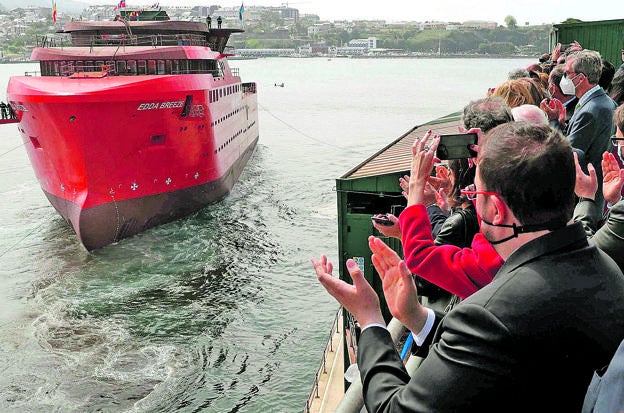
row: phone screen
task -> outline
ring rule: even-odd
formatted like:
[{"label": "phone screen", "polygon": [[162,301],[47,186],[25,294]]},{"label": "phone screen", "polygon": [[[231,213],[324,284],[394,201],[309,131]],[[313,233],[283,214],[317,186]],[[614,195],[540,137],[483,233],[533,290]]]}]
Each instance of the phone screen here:
[{"label": "phone screen", "polygon": [[440,142],[435,155],[441,160],[460,159],[476,157],[477,153],[469,148],[471,144],[477,144],[478,137],[476,133],[470,133],[468,134],[454,134],[440,135]]}]

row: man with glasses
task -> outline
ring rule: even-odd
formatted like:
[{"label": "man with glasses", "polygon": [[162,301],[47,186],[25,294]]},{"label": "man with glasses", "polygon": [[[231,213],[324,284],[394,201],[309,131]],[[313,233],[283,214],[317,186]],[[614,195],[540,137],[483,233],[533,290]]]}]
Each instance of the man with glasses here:
[{"label": "man with glasses", "polygon": [[[624,276],[613,260],[588,242],[580,222],[569,224],[574,206],[575,166],[570,143],[554,128],[513,121],[494,128],[479,143],[475,184],[476,208],[481,217],[481,231],[505,261],[493,281],[458,304],[441,319],[427,357],[410,377],[403,365],[384,322],[377,295],[353,260],[348,259],[346,265],[353,281],[353,286],[331,276],[332,266],[325,256],[312,260],[319,281],[362,325],[357,357],[366,407],[369,412],[454,411],[579,411],[594,369],[608,363],[624,336]],[[427,334],[439,317],[420,304],[412,276],[404,261],[378,238],[371,237],[372,262],[381,278],[385,297],[391,313],[416,335]],[[435,138],[427,151],[424,139],[416,140],[413,149],[412,170],[429,170],[440,138]],[[410,194],[422,184],[410,178]]]},{"label": "man with glasses", "polygon": [[[603,175],[601,165],[602,154],[611,149],[610,137],[613,133],[613,114],[617,105],[598,84],[602,71],[602,59],[598,52],[590,50],[583,50],[572,53],[567,57],[564,67],[564,75],[559,84],[564,94],[575,94],[579,100],[574,113],[568,123],[566,135],[573,147],[582,150],[585,155],[585,161],[593,164],[596,170],[598,181],[598,188],[595,198],[594,217],[598,220],[602,217],[604,206],[604,198],[602,192],[602,185]],[[558,114],[554,117],[549,113],[549,119],[558,119]]]}]

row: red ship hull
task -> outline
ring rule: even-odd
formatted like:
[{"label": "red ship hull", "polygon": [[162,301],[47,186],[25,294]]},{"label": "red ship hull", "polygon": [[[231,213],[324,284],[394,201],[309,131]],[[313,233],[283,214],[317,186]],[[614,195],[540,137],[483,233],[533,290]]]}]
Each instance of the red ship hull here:
[{"label": "red ship hull", "polygon": [[223,76],[217,79],[207,73],[157,76],[45,77],[12,77],[6,94],[18,117],[20,130],[31,162],[42,189],[59,214],[71,225],[87,250],[96,249],[163,223],[185,216],[227,196],[253,152],[259,137],[255,84],[241,84],[235,76]]}]

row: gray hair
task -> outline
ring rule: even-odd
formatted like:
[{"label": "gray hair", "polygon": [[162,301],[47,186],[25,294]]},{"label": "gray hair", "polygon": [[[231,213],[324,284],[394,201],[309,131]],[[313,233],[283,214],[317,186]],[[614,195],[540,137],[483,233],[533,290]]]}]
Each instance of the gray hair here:
[{"label": "gray hair", "polygon": [[513,70],[508,73],[508,80],[512,80],[526,77],[530,77],[530,74],[528,70],[524,68],[519,68]]},{"label": "gray hair", "polygon": [[513,120],[510,108],[501,97],[490,96],[482,99],[472,101],[464,107],[462,122],[467,129],[475,128],[479,128],[485,133],[496,126]]},{"label": "gray hair", "polygon": [[572,60],[572,68],[576,74],[583,73],[590,84],[594,85],[598,84],[602,71],[602,59],[600,54],[596,51],[585,49],[570,54],[568,59]]}]

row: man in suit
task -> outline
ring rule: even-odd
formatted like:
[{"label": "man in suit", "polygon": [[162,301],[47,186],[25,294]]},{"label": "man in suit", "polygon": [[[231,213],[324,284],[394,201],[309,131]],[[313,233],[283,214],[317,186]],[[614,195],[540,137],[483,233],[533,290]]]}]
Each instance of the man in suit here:
[{"label": "man in suit", "polygon": [[599,220],[602,216],[604,207],[604,198],[602,192],[603,175],[601,165],[602,154],[611,149],[610,137],[613,133],[613,114],[616,107],[615,103],[598,84],[602,71],[602,59],[598,52],[590,50],[583,50],[569,54],[565,64],[563,77],[560,82],[560,87],[564,93],[573,92],[579,100],[576,106],[575,111],[568,124],[566,135],[572,146],[583,151],[585,155],[585,161],[593,164],[596,169],[598,181],[598,188],[595,198],[594,217]]},{"label": "man in suit", "polygon": [[[505,261],[493,281],[457,305],[440,321],[428,355],[410,379],[385,326],[377,296],[353,260],[347,260],[347,268],[353,280],[353,286],[331,276],[332,266],[325,256],[312,260],[319,281],[358,321],[362,327],[357,356],[367,410],[371,412],[452,411],[579,411],[594,369],[607,364],[624,336],[624,276],[613,260],[588,242],[580,222],[567,225],[574,208],[575,167],[571,147],[561,133],[549,127],[519,121],[497,126],[480,140],[475,182],[476,207],[481,217],[481,231]],[[390,312],[419,339],[425,338],[441,316],[419,304],[415,283],[404,261],[378,238],[371,237],[372,262],[380,276]],[[439,139],[434,139],[430,148],[425,148],[424,140],[418,139],[413,146],[412,171],[429,170]],[[422,191],[420,178],[411,176],[410,191]]]},{"label": "man in suit", "polygon": [[[592,212],[595,207],[594,198],[597,186],[597,178],[593,167],[589,166],[589,175],[585,174],[580,168],[577,161],[577,177],[575,191],[580,198],[574,212],[574,220],[583,223],[586,233],[595,245],[613,258],[624,272],[624,201],[621,196],[622,187],[624,183],[624,170],[621,170],[613,153],[604,152],[601,164],[604,175],[602,193],[607,202],[608,212],[603,224],[599,229],[599,224]],[[624,157],[624,104],[618,107],[614,114],[614,122],[616,126],[616,133],[613,140],[620,158]]]}]

